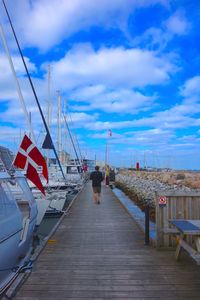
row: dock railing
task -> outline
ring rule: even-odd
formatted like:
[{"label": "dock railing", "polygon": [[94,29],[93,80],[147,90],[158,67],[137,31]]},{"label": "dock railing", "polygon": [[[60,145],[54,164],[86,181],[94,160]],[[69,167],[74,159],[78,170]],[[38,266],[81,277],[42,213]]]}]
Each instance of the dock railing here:
[{"label": "dock railing", "polygon": [[[161,193],[157,192],[156,195],[156,244],[157,248],[164,247],[166,248],[175,247],[177,243],[176,238],[176,229],[172,227],[169,223],[169,219],[187,219],[196,220],[196,219],[200,220],[200,192],[169,192]],[[187,242],[192,245],[194,243],[192,236],[187,237]]]}]

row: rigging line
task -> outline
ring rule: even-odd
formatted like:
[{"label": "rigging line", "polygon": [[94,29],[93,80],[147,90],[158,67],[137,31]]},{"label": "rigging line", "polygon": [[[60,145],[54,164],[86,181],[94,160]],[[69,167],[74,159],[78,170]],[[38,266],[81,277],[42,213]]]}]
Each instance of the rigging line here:
[{"label": "rigging line", "polygon": [[72,145],[78,162],[80,165],[80,162],[77,151],[76,150],[76,149],[72,135],[70,129],[65,115],[63,113],[64,120],[69,134]]},{"label": "rigging line", "polygon": [[57,160],[62,174],[64,178],[65,179],[66,179],[60,162],[59,158],[57,153],[53,142],[51,138],[50,134],[46,121],[44,117],[44,115],[39,102],[35,89],[32,81],[26,64],[24,59],[23,54],[18,41],[13,25],[9,14],[5,3],[4,0],[2,0],[2,2],[4,6],[9,22],[18,47],[19,53],[20,51],[21,58],[23,62],[31,87],[37,104],[46,130],[47,134],[50,138],[52,147]]},{"label": "rigging line", "polygon": [[[79,144],[75,130],[74,131],[74,135],[78,148],[81,160],[83,163],[83,160],[80,148]],[[71,115],[72,114],[68,113],[72,124],[73,124],[72,117],[71,119]]]},{"label": "rigging line", "polygon": [[74,149],[77,160],[80,165],[80,161],[77,153],[73,139],[69,128],[68,123],[66,119],[66,116],[64,114],[63,112],[63,117],[68,131],[72,145]]},{"label": "rigging line", "polygon": [[[83,161],[82,156],[79,145],[76,133],[74,130],[74,138],[77,145],[77,147],[79,152],[81,163]],[[70,118],[71,120],[71,117]],[[72,123],[72,120],[71,121]]]},{"label": "rigging line", "polygon": [[[77,158],[77,162],[76,165],[79,164],[80,164],[80,160],[78,156],[78,154],[76,150],[75,143],[74,145],[74,140],[71,134],[71,131],[68,124],[66,116],[64,112],[64,109],[62,109],[62,113],[64,118],[67,129],[69,133],[71,142],[75,152]],[[81,162],[82,162],[82,158],[81,155],[80,150],[79,148],[79,153],[81,158]]]}]

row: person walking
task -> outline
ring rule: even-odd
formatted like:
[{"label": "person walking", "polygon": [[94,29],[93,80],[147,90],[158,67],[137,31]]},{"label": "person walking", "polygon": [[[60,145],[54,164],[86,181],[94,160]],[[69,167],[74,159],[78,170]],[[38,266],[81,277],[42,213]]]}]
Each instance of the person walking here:
[{"label": "person walking", "polygon": [[92,180],[93,196],[93,200],[95,204],[100,204],[101,185],[102,180],[103,182],[103,177],[102,172],[99,171],[99,166],[96,166],[94,171],[90,174],[90,180]]}]

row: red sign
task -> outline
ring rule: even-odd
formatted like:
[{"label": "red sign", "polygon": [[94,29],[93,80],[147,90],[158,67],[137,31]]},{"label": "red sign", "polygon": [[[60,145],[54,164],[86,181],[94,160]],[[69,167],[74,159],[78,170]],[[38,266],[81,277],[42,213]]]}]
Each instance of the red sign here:
[{"label": "red sign", "polygon": [[159,199],[159,206],[166,206],[167,202],[167,200],[165,196],[160,196]]}]

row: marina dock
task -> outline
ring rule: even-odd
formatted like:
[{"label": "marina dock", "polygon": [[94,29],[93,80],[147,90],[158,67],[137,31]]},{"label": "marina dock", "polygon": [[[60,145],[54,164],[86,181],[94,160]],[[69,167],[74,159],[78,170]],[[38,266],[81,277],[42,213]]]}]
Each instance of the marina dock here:
[{"label": "marina dock", "polygon": [[12,299],[18,300],[55,299],[166,299],[200,299],[200,267],[193,262],[187,255],[183,253],[184,258],[177,262],[174,257],[174,251],[157,250],[152,246],[145,246],[144,241],[144,236],[137,224],[120,203],[110,188],[102,185],[101,205],[93,204],[91,184],[89,181],[76,199],[54,234],[50,239],[34,264],[31,274]]}]

